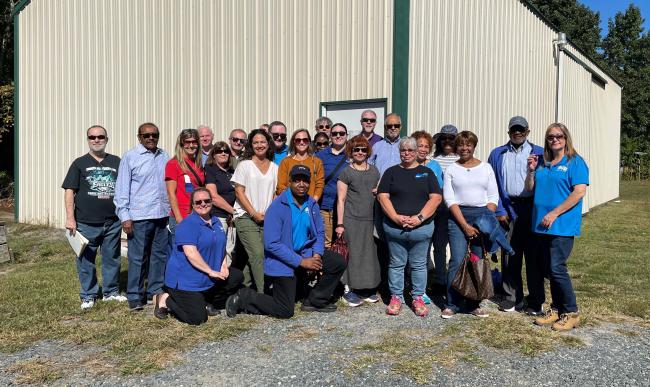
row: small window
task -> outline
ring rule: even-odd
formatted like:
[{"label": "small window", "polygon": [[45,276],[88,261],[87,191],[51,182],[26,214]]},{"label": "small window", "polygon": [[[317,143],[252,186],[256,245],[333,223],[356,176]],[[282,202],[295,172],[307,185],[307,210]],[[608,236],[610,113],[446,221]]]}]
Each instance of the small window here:
[{"label": "small window", "polygon": [[596,74],[592,73],[591,79],[593,83],[597,85],[603,89],[605,89],[607,82],[606,80]]}]

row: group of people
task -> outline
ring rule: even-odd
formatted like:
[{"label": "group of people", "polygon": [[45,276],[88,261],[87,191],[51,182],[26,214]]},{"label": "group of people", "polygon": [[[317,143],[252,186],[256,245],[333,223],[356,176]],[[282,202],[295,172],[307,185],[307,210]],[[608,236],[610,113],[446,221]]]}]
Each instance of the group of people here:
[{"label": "group of people", "polygon": [[[400,115],[386,115],[383,136],[375,132],[377,113],[368,109],[360,115],[361,134],[348,139],[348,127],[322,116],[316,120],[314,139],[308,129],[296,129],[288,139],[286,126],[277,120],[249,132],[235,128],[227,140],[214,142],[213,131],[205,125],[180,131],[172,158],[158,146],[160,131],[154,123],[144,123],[137,129],[139,144],[120,158],[107,153],[108,131],[99,125],[87,129],[89,152],[73,162],[64,181],[67,230],[81,233],[90,243],[76,260],[82,309],[92,309],[100,293],[95,262],[98,248],[102,253],[103,301],[128,301],[129,309],[141,311],[148,302],[154,303],[154,316],[163,319],[170,315],[188,324],[200,324],[224,310],[230,318],[239,313],[263,314],[281,318],[292,317],[297,300],[304,311],[334,312],[339,295],[349,307],[381,301],[380,294],[386,289],[386,314],[399,315],[406,303],[417,316],[427,317],[434,292],[442,301],[441,318],[449,319],[459,312],[488,317],[479,300],[466,299],[451,286],[467,254],[483,258],[501,248],[504,300],[498,308],[505,312],[521,311],[535,317],[534,323],[562,331],[574,328],[580,322],[576,300],[566,264],[581,224],[582,200],[589,182],[587,165],[575,150],[567,127],[555,122],[546,129],[543,148],[530,142],[528,120],[516,115],[507,125],[508,142],[492,151],[486,163],[475,157],[478,135],[445,124],[436,135],[419,130],[404,138]],[[119,293],[120,237],[123,230],[128,240],[128,276],[126,297]],[[545,311],[544,277],[550,279],[552,306]],[[347,258],[332,246],[341,237],[347,246]],[[521,265],[525,257],[528,297],[524,297]]]}]

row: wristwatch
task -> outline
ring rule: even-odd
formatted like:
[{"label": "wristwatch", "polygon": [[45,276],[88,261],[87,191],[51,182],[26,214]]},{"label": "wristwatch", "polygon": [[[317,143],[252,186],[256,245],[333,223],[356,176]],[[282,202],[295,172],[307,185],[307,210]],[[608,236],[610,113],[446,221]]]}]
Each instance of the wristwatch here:
[{"label": "wristwatch", "polygon": [[421,213],[417,215],[418,220],[422,223],[425,219],[424,217]]}]

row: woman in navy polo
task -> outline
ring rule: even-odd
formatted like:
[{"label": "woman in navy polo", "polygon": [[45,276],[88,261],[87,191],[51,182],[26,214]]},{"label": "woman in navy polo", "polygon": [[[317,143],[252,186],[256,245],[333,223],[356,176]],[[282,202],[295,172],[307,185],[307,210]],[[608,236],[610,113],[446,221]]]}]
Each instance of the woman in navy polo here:
[{"label": "woman in navy polo", "polygon": [[582,212],[582,201],[589,183],[589,172],[586,164],[573,147],[570,134],[566,126],[560,123],[553,123],[548,128],[545,135],[544,160],[538,160],[537,156],[528,157],[528,173],[526,181],[526,189],[535,191],[532,219],[532,229],[539,237],[539,249],[542,255],[542,264],[547,265],[536,270],[540,275],[528,287],[536,286],[540,294],[544,294],[543,272],[549,273],[552,302],[551,307],[544,316],[535,320],[536,325],[551,326],[555,330],[561,331],[573,329],[579,322],[578,309],[575,295],[566,265],[574,243],[574,237],[580,235]]},{"label": "woman in navy polo", "polygon": [[167,264],[165,276],[165,293],[159,297],[155,306],[154,315],[162,320],[170,313],[180,321],[193,325],[198,325],[207,321],[209,315],[216,315],[224,306],[226,298],[237,290],[243,280],[243,273],[235,268],[229,268],[225,256],[226,236],[218,217],[210,215],[212,204],[210,192],[204,188],[197,188],[192,193],[190,200],[193,211],[176,227],[176,236],[174,248]]}]

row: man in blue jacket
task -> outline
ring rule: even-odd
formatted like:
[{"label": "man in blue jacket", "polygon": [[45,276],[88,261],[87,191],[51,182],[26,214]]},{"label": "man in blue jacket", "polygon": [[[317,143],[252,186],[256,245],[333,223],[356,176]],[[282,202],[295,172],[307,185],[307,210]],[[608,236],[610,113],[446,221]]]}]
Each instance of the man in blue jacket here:
[{"label": "man in blue jacket", "polygon": [[[515,252],[514,254],[503,254],[502,262],[503,288],[507,298],[500,306],[500,310],[508,312],[524,309],[523,287],[521,274],[522,268],[522,259],[525,254],[527,273],[527,282],[530,277],[530,270],[537,266],[533,264],[535,257],[535,246],[531,226],[531,221],[533,198],[533,193],[524,189],[524,184],[527,171],[527,158],[531,155],[538,155],[542,158],[543,148],[533,144],[526,139],[530,132],[527,120],[521,116],[515,116],[510,119],[508,126],[509,142],[494,149],[489,156],[488,160],[495,173],[500,198],[496,213],[498,219],[504,228],[510,231],[510,243]],[[543,294],[539,295],[531,293],[528,297],[528,304],[531,308],[527,312],[533,315],[541,311],[540,297],[543,302]]]},{"label": "man in blue jacket", "polygon": [[324,250],[324,224],[317,203],[307,194],[310,182],[310,169],[303,165],[295,165],[290,172],[290,187],[276,198],[269,207],[265,215],[264,230],[264,239],[265,257],[264,261],[265,283],[272,285],[272,295],[255,293],[252,289],[244,288],[227,299],[226,306],[227,316],[233,317],[240,312],[268,315],[280,318],[289,318],[293,316],[297,284],[296,270],[322,271],[322,277],[303,302],[301,311],[335,312],[337,306],[329,302],[346,266],[344,258],[338,254]]}]

